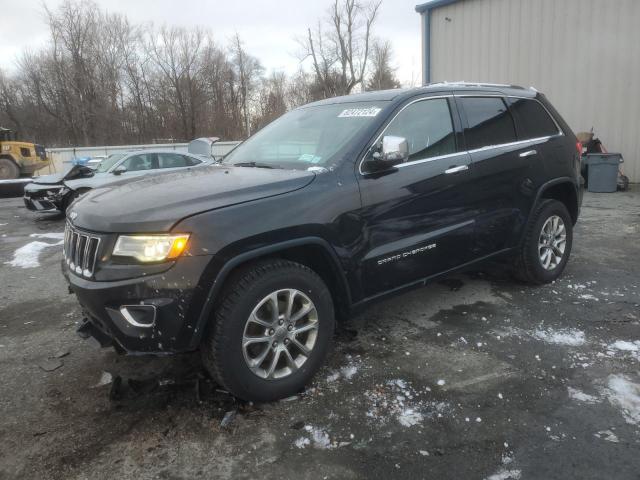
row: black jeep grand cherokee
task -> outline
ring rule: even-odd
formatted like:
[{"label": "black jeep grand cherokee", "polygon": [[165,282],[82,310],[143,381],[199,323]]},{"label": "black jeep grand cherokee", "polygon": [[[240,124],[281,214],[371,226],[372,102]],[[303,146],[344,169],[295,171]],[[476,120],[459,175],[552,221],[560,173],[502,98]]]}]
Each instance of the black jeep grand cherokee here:
[{"label": "black jeep grand cherokee", "polygon": [[244,400],[270,401],[299,391],[323,363],[333,334],[335,320],[388,293],[423,284],[436,277],[490,257],[512,255],[516,275],[530,282],[543,284],[559,277],[568,260],[581,199],[577,138],[544,96],[531,89],[496,85],[436,84],[421,88],[367,93],[317,102],[291,111],[247,140],[219,164],[196,171],[137,180],[121,186],[94,190],[71,207],[66,228],[63,272],[87,314],[80,333],[125,352],[164,354],[201,349],[205,367],[222,386]]}]

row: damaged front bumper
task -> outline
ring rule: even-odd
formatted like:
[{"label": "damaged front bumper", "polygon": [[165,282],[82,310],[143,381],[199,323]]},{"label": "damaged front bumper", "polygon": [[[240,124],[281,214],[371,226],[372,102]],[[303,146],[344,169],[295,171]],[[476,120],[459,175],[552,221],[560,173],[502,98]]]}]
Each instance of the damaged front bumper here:
[{"label": "damaged front bumper", "polygon": [[42,212],[47,211],[61,210],[66,196],[70,194],[70,189],[64,186],[56,185],[43,185],[32,183],[26,186],[24,190],[24,194],[23,198],[26,208],[32,211],[38,211]]},{"label": "damaged front bumper", "polygon": [[78,332],[82,338],[93,338],[103,347],[113,346],[117,350],[130,354],[152,354],[163,355],[194,350],[200,335],[196,324],[199,308],[205,298],[197,284],[207,263],[203,257],[183,257],[168,270],[158,274],[116,281],[98,281],[86,279],[69,272],[69,268],[63,260],[62,271],[69,284],[70,292],[75,294],[83,310],[84,318]]}]

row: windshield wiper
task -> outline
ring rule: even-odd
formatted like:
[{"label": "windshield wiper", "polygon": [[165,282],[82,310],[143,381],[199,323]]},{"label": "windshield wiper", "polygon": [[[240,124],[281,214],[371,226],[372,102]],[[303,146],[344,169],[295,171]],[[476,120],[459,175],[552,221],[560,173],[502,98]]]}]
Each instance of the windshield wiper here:
[{"label": "windshield wiper", "polygon": [[245,167],[264,168],[272,169],[277,168],[269,164],[252,161],[250,162],[241,162],[233,164],[235,166]]}]

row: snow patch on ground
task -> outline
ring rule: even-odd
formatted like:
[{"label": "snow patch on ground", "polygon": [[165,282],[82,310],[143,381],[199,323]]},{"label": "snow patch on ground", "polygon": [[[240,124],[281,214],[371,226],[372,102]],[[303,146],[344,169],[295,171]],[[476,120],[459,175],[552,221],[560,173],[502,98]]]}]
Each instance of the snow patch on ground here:
[{"label": "snow patch on ground", "polygon": [[310,445],[310,441],[308,438],[304,437],[300,437],[294,441],[294,446],[300,449],[302,449],[309,445]]},{"label": "snow patch on ground", "polygon": [[302,449],[311,446],[318,449],[330,449],[336,447],[331,442],[329,435],[326,430],[322,429],[322,428],[310,425],[305,425],[304,429],[307,433],[309,437],[301,436],[294,441],[294,447]]},{"label": "snow patch on ground", "polygon": [[[14,253],[13,260],[4,263],[14,267],[29,268],[34,268],[39,266],[39,256],[46,248],[62,245],[63,239],[55,243],[49,243],[38,241],[31,242],[17,249]],[[60,233],[60,237],[53,237],[49,236],[45,237],[37,237],[40,238],[58,238],[62,239],[64,234]],[[50,234],[32,234],[31,237],[42,235],[58,235],[52,233]]]},{"label": "snow patch on ground", "polygon": [[330,439],[329,434],[322,428],[310,425],[306,425],[304,429],[309,435],[310,438],[302,437],[298,438],[293,444],[298,448],[304,448],[309,445],[319,449],[328,449],[333,448]]},{"label": "snow patch on ground", "polygon": [[539,329],[533,332],[533,337],[548,343],[571,346],[582,346],[585,342],[585,333],[576,329],[567,329],[557,330],[549,328],[545,330]]},{"label": "snow patch on ground", "polygon": [[594,434],[595,437],[614,443],[619,443],[619,440],[616,434],[610,430],[604,430],[598,432]]},{"label": "snow patch on ground", "polygon": [[509,470],[502,468],[496,473],[486,478],[486,480],[519,480],[521,477],[521,470]]},{"label": "snow patch on ground", "polygon": [[49,232],[45,233],[38,233],[30,234],[30,237],[35,238],[51,239],[58,240],[63,240],[64,238],[64,232]]},{"label": "snow patch on ground", "polygon": [[341,368],[340,372],[345,379],[349,380],[357,373],[359,368],[357,365],[353,364]]},{"label": "snow patch on ground", "polygon": [[640,341],[636,341],[632,342],[628,341],[619,340],[608,346],[609,349],[614,350],[627,351],[636,352],[640,351]]},{"label": "snow patch on ground", "polygon": [[529,331],[514,327],[508,327],[500,329],[496,329],[491,332],[499,337],[509,337],[526,338],[528,337],[543,341],[547,343],[560,345],[573,346],[583,346],[586,342],[585,334],[582,330],[567,328],[568,329],[539,328],[534,331]]},{"label": "snow patch on ground", "polygon": [[421,423],[424,419],[423,414],[411,408],[406,408],[399,413],[397,417],[400,424],[406,427],[410,427]]},{"label": "snow patch on ground", "polygon": [[507,455],[503,455],[502,460],[502,465],[498,471],[494,474],[486,478],[486,480],[519,480],[521,477],[521,470],[511,468],[510,466],[513,462],[513,458]]},{"label": "snow patch on ground", "polygon": [[422,424],[425,420],[436,416],[441,417],[448,409],[448,405],[442,402],[427,401],[420,398],[423,393],[427,393],[428,389],[423,392],[417,391],[406,381],[402,379],[392,379],[383,384],[378,384],[371,389],[364,392],[365,400],[368,405],[366,416],[371,421],[379,425],[384,425],[393,417],[402,427],[411,427]]},{"label": "snow patch on ground", "polygon": [[337,371],[332,372],[327,378],[326,381],[330,383],[334,382],[342,378],[346,380],[351,380],[358,372],[361,366],[361,361],[351,361],[348,365],[342,367]]},{"label": "snow patch on ground", "polygon": [[599,299],[593,295],[591,294],[582,294],[578,296],[580,299],[589,300],[599,301]]},{"label": "snow patch on ground", "polygon": [[607,356],[614,356],[616,353],[621,352],[628,354],[640,361],[640,341],[631,341],[619,340],[607,346]]},{"label": "snow patch on ground", "polygon": [[584,403],[593,404],[599,402],[599,398],[595,396],[587,394],[577,389],[571,388],[573,387],[568,387],[568,393],[569,397],[573,399]]},{"label": "snow patch on ground", "polygon": [[640,424],[640,385],[632,382],[626,375],[610,375],[608,383],[608,388],[603,391],[611,404],[620,410],[627,423],[636,425]]}]

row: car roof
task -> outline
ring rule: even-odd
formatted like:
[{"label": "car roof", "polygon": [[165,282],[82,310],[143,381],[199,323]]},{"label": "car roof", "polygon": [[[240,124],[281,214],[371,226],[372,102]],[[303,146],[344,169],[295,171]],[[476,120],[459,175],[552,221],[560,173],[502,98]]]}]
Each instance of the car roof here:
[{"label": "car roof", "polygon": [[424,86],[411,88],[403,88],[359,93],[325,99],[304,105],[303,107],[333,104],[378,101],[402,101],[407,98],[424,93],[454,92],[483,93],[496,93],[509,96],[521,96],[535,98],[538,93],[533,87],[527,88],[515,85],[483,83],[456,81],[458,82],[441,82],[428,84]]},{"label": "car roof", "polygon": [[171,149],[137,149],[133,150],[129,150],[125,152],[120,153],[128,156],[133,154],[150,153],[173,153],[183,155],[188,155],[193,156],[194,154],[187,152],[178,151]]}]

